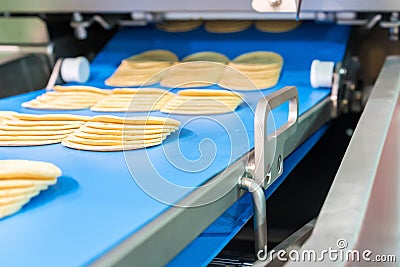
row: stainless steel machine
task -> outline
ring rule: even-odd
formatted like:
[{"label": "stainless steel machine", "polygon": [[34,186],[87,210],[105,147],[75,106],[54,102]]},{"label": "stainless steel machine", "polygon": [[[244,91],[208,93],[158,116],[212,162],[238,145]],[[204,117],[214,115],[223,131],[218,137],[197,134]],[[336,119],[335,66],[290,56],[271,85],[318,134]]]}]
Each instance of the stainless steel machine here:
[{"label": "stainless steel machine", "polygon": [[[99,185],[88,181],[92,174],[88,173],[80,179],[78,168],[65,164],[66,169],[81,187],[43,210],[43,214],[17,215],[9,220],[0,221],[0,232],[6,234],[9,241],[0,250],[0,265],[11,266],[32,265],[36,266],[73,265],[117,266],[251,266],[315,265],[324,266],[364,266],[368,260],[317,258],[323,251],[332,248],[340,251],[371,251],[369,264],[376,265],[377,256],[386,256],[385,266],[397,266],[400,255],[399,206],[400,202],[399,143],[400,89],[400,1],[392,0],[377,1],[249,0],[185,1],[181,0],[143,1],[114,0],[90,1],[73,0],[67,1],[2,1],[0,7],[0,97],[13,97],[0,100],[0,108],[21,111],[17,103],[31,95],[20,95],[45,88],[58,59],[83,55],[92,60],[92,76],[117,66],[112,58],[122,56],[117,50],[130,49],[126,54],[152,45],[176,47],[176,43],[163,42],[168,36],[154,30],[154,24],[170,20],[269,20],[298,19],[304,21],[304,33],[273,37],[272,47],[288,53],[287,61],[295,66],[282,81],[282,86],[260,96],[248,94],[255,111],[254,117],[240,117],[246,121],[245,128],[252,136],[248,150],[237,154],[235,160],[209,175],[202,183],[209,186],[201,186],[191,191],[173,191],[175,204],[157,208],[151,201],[147,210],[155,209],[145,224],[137,225],[135,219],[142,216],[136,209],[135,199],[118,197],[129,192],[129,183],[122,182],[111,185],[105,181],[111,170],[107,164],[117,162],[117,157],[95,157],[66,154],[51,148],[39,151],[0,149],[1,158],[17,157],[23,155],[54,158],[58,163],[80,159],[94,169],[99,163]],[[332,87],[313,91],[309,84],[310,65],[304,66],[314,55],[312,50],[328,50],[317,55],[333,55]],[[253,38],[256,47],[263,47],[269,39],[253,33],[224,40],[210,39],[201,32],[197,34],[179,37],[188,47],[229,50],[241,43],[241,38]],[[28,225],[37,225],[55,216],[54,223],[49,231],[42,229],[44,238],[36,246],[42,250],[51,250],[52,256],[36,251],[21,259],[16,256],[17,251],[28,251],[35,246],[34,234],[25,234]],[[279,113],[284,104],[288,109],[282,113],[285,118],[271,142],[267,124],[269,112]],[[303,251],[315,251],[316,259],[297,260],[288,256],[294,249],[300,256]],[[316,199],[293,211],[285,209],[297,202],[306,203],[307,195]],[[71,211],[69,205],[82,208],[66,220],[63,211]],[[88,84],[101,87],[100,77]],[[114,170],[113,175],[126,176],[128,172]],[[249,120],[261,121],[260,131]],[[108,196],[115,198],[113,205],[103,200]],[[295,191],[305,191],[302,201]],[[222,196],[209,204],[204,204],[217,196]],[[241,44],[245,51],[251,44]],[[296,51],[296,46],[310,51]],[[311,54],[301,59],[300,53]],[[278,255],[277,251],[285,251],[286,255]],[[146,44],[141,38],[151,38]],[[38,207],[47,203],[38,201]],[[246,223],[253,214],[252,223]],[[319,99],[309,104],[309,99]],[[298,68],[303,72],[297,77]],[[65,225],[53,226],[64,221]]]}]

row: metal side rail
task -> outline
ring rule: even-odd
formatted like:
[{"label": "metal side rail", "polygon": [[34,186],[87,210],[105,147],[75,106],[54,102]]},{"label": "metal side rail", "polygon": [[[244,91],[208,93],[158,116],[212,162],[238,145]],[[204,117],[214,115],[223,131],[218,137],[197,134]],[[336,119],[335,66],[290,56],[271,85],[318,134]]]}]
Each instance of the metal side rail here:
[{"label": "metal side rail", "polygon": [[[199,188],[174,206],[170,208],[141,229],[120,243],[116,247],[94,262],[93,266],[133,266],[162,266],[170,261],[245,193],[241,186],[243,179],[255,179],[254,149],[230,166],[224,171],[209,181],[213,186]],[[277,146],[281,153],[281,160],[285,158],[331,118],[332,103],[329,96],[299,117],[289,116],[288,123],[274,133],[278,141]],[[297,91],[296,87],[286,87],[269,96],[268,101],[278,101],[271,107],[276,107],[285,102],[292,100]],[[264,224],[255,235],[260,238],[257,247],[266,247],[262,244],[266,238],[266,229]],[[289,128],[293,123],[293,117],[297,123],[297,129],[288,137],[282,129]],[[279,165],[279,169],[268,182],[266,188],[271,185],[271,181],[280,176],[283,166]],[[207,205],[199,205],[199,203],[205,203],[207,199],[212,199],[224,195]],[[263,225],[262,220],[266,218],[260,216],[259,225]],[[275,165],[278,159],[271,159]],[[152,256],[154,252],[158,253],[156,257]],[[291,107],[298,107],[292,102]],[[284,95],[288,97],[281,98]],[[284,145],[279,142],[283,141]]]},{"label": "metal side rail", "polygon": [[[286,266],[308,266],[312,265],[327,266],[396,266],[400,260],[400,214],[399,210],[400,198],[400,106],[400,56],[390,56],[386,60],[353,136],[317,221],[315,228],[311,236],[299,252],[300,257],[306,251],[313,251],[312,259],[294,259]],[[330,250],[335,250],[336,258],[325,252]]]}]

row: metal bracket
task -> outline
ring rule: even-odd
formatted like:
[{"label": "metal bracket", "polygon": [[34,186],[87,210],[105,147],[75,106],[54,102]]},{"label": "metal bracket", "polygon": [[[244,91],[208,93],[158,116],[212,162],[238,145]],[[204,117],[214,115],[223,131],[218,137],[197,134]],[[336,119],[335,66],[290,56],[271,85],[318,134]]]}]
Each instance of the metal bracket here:
[{"label": "metal bracket", "polygon": [[299,4],[299,0],[252,0],[252,7],[255,11],[260,12],[288,12],[292,13],[296,16],[300,8],[301,2],[301,0]]},{"label": "metal bracket", "polygon": [[[287,139],[296,132],[298,119],[298,92],[296,86],[287,86],[261,99],[258,103],[256,108],[254,124],[255,140],[255,180],[257,184],[264,188],[267,185],[271,183],[283,173],[283,167],[284,147]],[[268,135],[267,123],[269,112],[287,102],[289,102],[289,108],[288,121],[278,129]]]},{"label": "metal bracket", "polygon": [[89,20],[84,20],[83,16],[79,12],[75,12],[72,16],[72,20],[70,23],[70,25],[74,30],[75,35],[77,39],[82,40],[86,39],[87,37],[87,28],[91,26],[94,22],[97,22],[102,28],[106,30],[110,30],[113,28],[114,24],[107,21],[101,16],[100,15],[96,15],[92,16]]},{"label": "metal bracket", "polygon": [[389,21],[382,21],[380,22],[380,26],[383,28],[389,28],[390,40],[394,41],[398,41],[399,40],[400,32],[400,14],[397,12],[393,12],[390,17]]},{"label": "metal bracket", "polygon": [[267,227],[266,210],[266,206],[265,195],[262,187],[257,184],[254,179],[243,177],[239,182],[240,188],[249,191],[252,195],[254,214],[254,223],[255,245],[255,251],[257,256],[260,257],[264,256],[267,252]]}]

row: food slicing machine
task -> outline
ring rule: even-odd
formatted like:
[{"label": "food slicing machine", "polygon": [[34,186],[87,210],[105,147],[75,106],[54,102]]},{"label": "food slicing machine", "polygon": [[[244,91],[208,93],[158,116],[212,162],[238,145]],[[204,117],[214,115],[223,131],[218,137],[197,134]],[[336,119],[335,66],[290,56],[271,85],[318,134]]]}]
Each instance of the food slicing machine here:
[{"label": "food slicing machine", "polygon": [[[387,0],[378,3],[361,1],[234,1],[116,1],[86,1],[14,1],[0,5],[0,51],[3,59],[0,63],[1,90],[0,109],[43,115],[50,112],[23,108],[21,104],[43,93],[48,80],[58,58],[85,55],[91,59],[91,76],[86,85],[109,89],[104,83],[124,58],[151,49],[169,49],[181,58],[191,53],[210,50],[225,54],[231,59],[243,53],[260,50],[275,51],[285,59],[279,83],[271,89],[243,92],[245,102],[234,113],[206,116],[170,115],[183,123],[181,129],[169,137],[162,146],[132,151],[103,153],[68,149],[59,144],[33,147],[0,147],[0,159],[18,158],[53,162],[62,169],[63,175],[56,184],[35,198],[18,213],[0,221],[1,250],[0,266],[162,266],[249,265],[261,266],[277,264],[276,258],[264,260],[256,258],[268,245],[266,202],[275,192],[286,185],[285,180],[337,121],[347,118],[348,114],[362,114],[336,176],[316,219],[298,229],[288,239],[278,241],[277,248],[300,247],[319,250],[336,245],[337,239],[345,239],[349,248],[370,249],[383,253],[399,255],[399,226],[396,206],[399,202],[399,174],[393,161],[399,158],[398,123],[398,99],[400,87],[400,57],[386,55],[399,52],[398,42],[400,2]],[[291,19],[303,19],[302,26],[292,31],[278,34],[261,32],[252,27],[242,32],[226,34],[207,33],[203,28],[181,33],[169,33],[156,29],[153,25],[165,20],[220,19],[240,20]],[[217,257],[253,216],[251,258],[246,261]],[[314,59],[335,64],[329,75],[331,86],[320,88],[311,87],[311,64]],[[85,110],[67,112],[92,116],[100,113]],[[370,38],[384,38],[368,45]],[[352,263],[323,262],[344,266]],[[288,265],[310,264],[291,261]],[[384,62],[383,68],[377,68],[375,63]],[[159,111],[151,115],[168,116]],[[370,245],[378,234],[381,238]],[[387,229],[376,228],[383,223]]]}]

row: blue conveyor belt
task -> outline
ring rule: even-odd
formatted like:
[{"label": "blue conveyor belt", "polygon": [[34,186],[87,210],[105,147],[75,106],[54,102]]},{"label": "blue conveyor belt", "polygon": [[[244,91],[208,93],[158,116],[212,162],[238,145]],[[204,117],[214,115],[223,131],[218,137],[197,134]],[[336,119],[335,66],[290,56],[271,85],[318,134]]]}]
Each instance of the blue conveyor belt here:
[{"label": "blue conveyor belt", "polygon": [[[248,105],[242,104],[235,113],[196,118],[178,115],[171,116],[181,121],[184,126],[181,131],[169,137],[164,145],[135,151],[102,153],[73,150],[59,144],[34,147],[0,147],[0,159],[18,158],[49,161],[59,166],[64,172],[58,183],[35,198],[17,214],[0,221],[0,266],[81,266],[92,262],[170,207],[145,193],[133,179],[125,161],[129,161],[133,176],[152,187],[158,193],[165,193],[165,189],[155,182],[160,175],[169,182],[190,189],[167,192],[162,200],[173,203],[181,199],[197,187],[203,184],[254,147],[252,109],[262,95],[258,92],[245,92],[245,99]],[[309,67],[313,59],[339,61],[343,58],[350,28],[331,25],[319,25],[304,22],[301,27],[293,32],[273,35],[250,29],[242,33],[228,34],[210,34],[201,29],[186,33],[171,34],[150,28],[121,29],[106,46],[93,62],[91,80],[86,84],[106,88],[104,81],[115,69],[122,59],[144,50],[160,48],[173,50],[181,57],[197,51],[210,50],[221,52],[232,58],[242,53],[257,50],[270,50],[280,53],[285,61],[281,78],[277,86],[261,93],[265,95],[287,85],[297,85],[299,92],[300,114],[304,113],[329,95],[330,89],[312,89],[309,82]],[[39,114],[48,112],[21,108],[20,104],[44,92],[38,91],[0,100],[0,109]],[[284,107],[273,111],[276,124],[281,126],[287,117],[287,111]],[[71,111],[72,114],[95,115],[100,113],[88,111]],[[214,158],[207,157],[210,150],[215,152]],[[166,116],[158,111],[153,115]],[[186,171],[194,166],[199,169]]]}]

